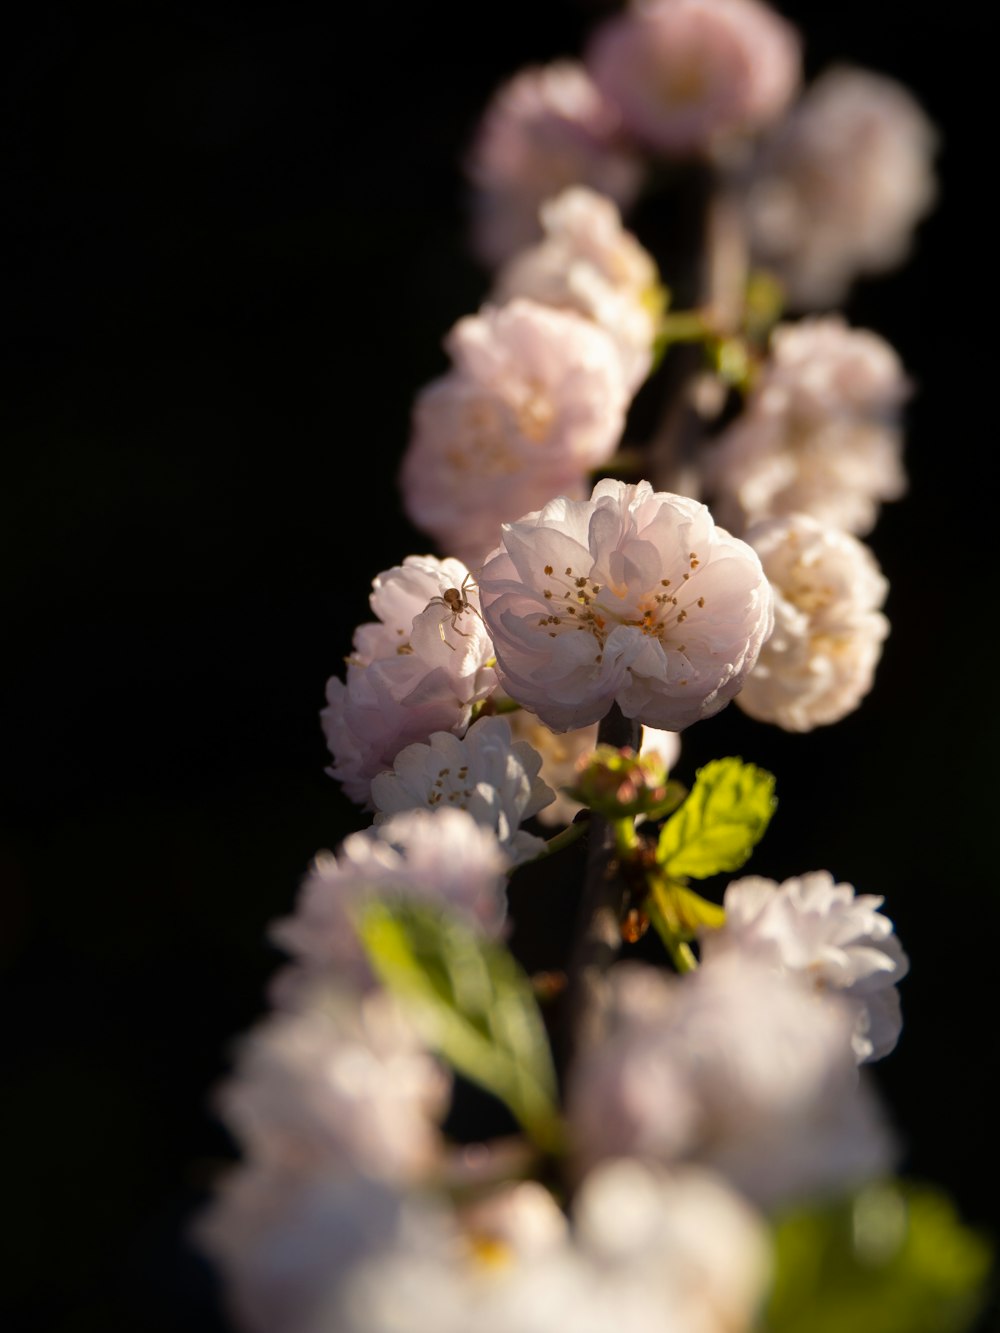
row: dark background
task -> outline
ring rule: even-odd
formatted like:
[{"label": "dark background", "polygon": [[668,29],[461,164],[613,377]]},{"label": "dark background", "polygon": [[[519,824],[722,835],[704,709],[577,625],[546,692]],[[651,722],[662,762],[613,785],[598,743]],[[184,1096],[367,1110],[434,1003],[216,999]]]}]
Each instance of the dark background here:
[{"label": "dark background", "polygon": [[[0,965],[3,979],[2,1198],[7,1219],[3,1290],[10,1333],[222,1333],[212,1274],[184,1242],[184,1229],[230,1144],[207,1105],[233,1038],[259,1016],[275,959],[263,932],[289,906],[311,854],[367,822],[323,772],[328,759],[318,721],[326,677],[339,671],[375,574],[429,544],[401,519],[393,480],[415,391],[445,367],[440,336],[484,297],[486,277],[466,252],[460,154],[492,88],[527,62],[577,54],[598,4],[515,0],[495,9],[462,5],[322,7],[294,3],[67,3],[35,3],[3,42],[3,460],[0,573],[3,603]],[[733,708],[685,734],[680,777],[708,758],[735,752],[776,772],[781,807],[752,868],[777,878],[822,867],[885,900],[914,966],[902,989],[906,1025],[899,1048],[874,1071],[906,1144],[905,1171],[949,1190],[967,1221],[996,1227],[994,985],[997,930],[994,496],[983,471],[991,444],[994,211],[983,202],[995,170],[991,86],[997,25],[984,7],[952,6],[921,28],[902,1],[782,7],[805,28],[810,73],[837,57],[896,76],[914,91],[942,131],[941,200],[907,269],[858,287],[846,313],[894,342],[917,385],[908,434],[909,497],[886,510],[870,542],[890,579],[891,634],[870,699],[843,724],[799,738],[748,721]]]}]

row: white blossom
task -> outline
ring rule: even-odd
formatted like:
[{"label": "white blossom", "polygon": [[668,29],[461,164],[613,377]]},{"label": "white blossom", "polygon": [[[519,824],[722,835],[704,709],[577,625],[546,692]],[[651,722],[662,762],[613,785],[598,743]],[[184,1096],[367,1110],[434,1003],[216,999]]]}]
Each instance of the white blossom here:
[{"label": "white blossom", "polygon": [[718,521],[740,535],[757,520],[799,512],[862,537],[868,534],[876,522],[882,503],[900,498],[908,484],[902,461],[901,410],[911,388],[896,351],[878,333],[849,327],[841,315],[811,317],[778,325],[770,336],[769,354],[740,414],[704,452],[702,474],[704,493]]},{"label": "white blossom", "polygon": [[275,978],[275,998],[296,1001],[303,985],[331,974],[364,981],[369,976],[351,914],[369,897],[408,896],[454,913],[471,926],[489,936],[502,935],[507,917],[506,874],[510,863],[493,830],[480,824],[465,809],[449,808],[433,812],[419,809],[404,811],[344,838],[336,852],[319,853],[300,888],[293,913],[270,926],[271,939],[293,957],[293,967]]},{"label": "white blossom", "polygon": [[484,264],[493,267],[541,237],[539,210],[544,201],[571,185],[586,185],[626,208],[637,198],[645,173],[640,155],[624,135],[618,110],[601,94],[580,62],[563,58],[544,65],[529,65],[502,84],[489,100],[468,149],[464,166],[469,180],[473,251]]},{"label": "white blossom", "polygon": [[376,825],[399,811],[417,808],[436,810],[455,808],[466,810],[479,822],[494,831],[512,866],[538,855],[544,848],[544,840],[522,829],[521,825],[555,799],[555,794],[539,775],[542,758],[525,740],[514,741],[509,721],[504,717],[483,717],[472,724],[461,740],[448,732],[435,732],[428,743],[408,745],[397,755],[392,771],[377,775],[371,783]]},{"label": "white blossom", "polygon": [[501,306],[485,305],[478,314],[460,318],[444,341],[454,367],[422,390],[414,403],[411,434],[399,474],[404,508],[411,522],[474,568],[498,544],[501,524],[563,492],[584,495],[590,471],[608,462],[619,445],[629,401],[620,356],[611,335],[581,314],[518,297]]},{"label": "white blossom", "polygon": [[934,169],[939,133],[908,88],[888,76],[848,65],[834,65],[815,78],[792,109],[761,142],[745,185],[746,212],[753,257],[781,280],[789,309],[832,308],[844,301],[856,279],[892,270],[910,256],[916,227],[936,203],[938,189]]},{"label": "white blossom", "polygon": [[655,728],[674,731],[718,711],[737,693],[773,623],[772,594],[755,551],[715,524],[707,507],[692,499],[654,490],[646,480],[634,485],[607,478],[597,483],[589,500],[578,502],[561,497],[503,527],[501,545],[478,575],[482,611],[494,643],[501,688],[555,731],[567,731],[599,721],[616,702],[624,715]]},{"label": "white blossom", "polygon": [[[391,767],[399,751],[409,743],[426,740],[434,731],[464,732],[470,722],[473,705],[489,696],[496,686],[492,645],[479,612],[478,596],[467,567],[455,558],[413,555],[373,579],[370,605],[379,620],[361,625],[354,633],[353,650],[346,663],[346,681],[334,675],[327,684],[327,704],[320,715],[333,762],[329,771],[351,799],[370,809],[370,783],[375,774]],[[444,595],[457,591],[464,609],[456,613]]]},{"label": "white blossom", "polygon": [[583,59],[596,84],[619,109],[628,131],[648,150],[668,157],[707,152],[733,137],[754,134],[783,114],[801,82],[801,41],[798,31],[770,6],[757,0],[642,0],[610,16],[593,31]]},{"label": "white blossom", "polygon": [[[618,1290],[617,1300],[627,1303],[629,1286],[636,1289],[648,1304],[636,1327],[654,1333],[676,1328],[679,1333],[740,1333],[755,1328],[773,1269],[770,1242],[760,1214],[716,1172],[691,1164],[666,1169],[626,1157],[601,1163],[584,1178],[573,1205],[575,1236],[590,1265],[604,1271]],[[623,1327],[610,1309],[604,1328]]]},{"label": "white blossom", "polygon": [[653,346],[665,297],[655,260],[632,233],[623,228],[620,211],[611,199],[581,185],[566,189],[542,206],[540,217],[545,236],[540,242],[517,252],[497,272],[490,300],[498,305],[519,296],[560,308],[572,309],[590,319],[612,336],[621,356],[627,388],[633,394],[648,375],[652,364]]},{"label": "white blossom", "polygon": [[849,883],[836,883],[829,871],[815,871],[780,883],[752,875],[729,883],[724,895],[725,926],[703,933],[701,955],[706,960],[732,952],[758,959],[783,974],[792,976],[819,993],[832,992],[847,1003],[856,1018],[851,1042],[858,1062],[880,1059],[896,1046],[902,1024],[897,984],[908,972],[910,963],[895,934],[892,921],[879,911],[884,897],[857,893]]},{"label": "white blossom", "polygon": [[452,1081],[442,1065],[431,1057],[398,1003],[383,990],[361,995],[341,988],[318,986],[298,1010],[272,1012],[242,1037],[236,1050],[234,1071],[216,1093],[216,1109],[247,1155],[257,1162],[305,1174],[340,1167],[391,1181],[410,1181],[427,1172],[441,1150],[440,1122],[448,1106]]},{"label": "white blossom", "polygon": [[747,715],[798,733],[838,721],[857,708],[871,688],[890,624],[881,609],[889,587],[870,548],[848,532],[821,523],[806,515],[791,515],[754,524],[745,535],[760,557],[775,597],[775,626],[735,702]]},{"label": "white blossom", "polygon": [[750,1206],[713,1174],[690,1168],[669,1173],[633,1160],[603,1163],[580,1185],[567,1224],[548,1192],[533,1181],[506,1187],[497,1195],[451,1215],[413,1199],[411,1224],[397,1225],[390,1244],[344,1274],[302,1333],[469,1333],[547,1333],[555,1327],[573,1333],[606,1333],[611,1327],[638,1333],[747,1333],[755,1325],[770,1275],[771,1255],[762,1220]]},{"label": "white blossom", "polygon": [[[548,827],[569,825],[583,806],[568,795],[564,789],[573,785],[577,778],[578,764],[595,750],[598,736],[598,724],[559,733],[555,732],[526,709],[518,708],[507,716],[514,736],[528,742],[541,758],[541,778],[554,790],[554,800],[538,811],[537,820]],[[668,770],[675,766],[680,753],[680,736],[675,732],[643,727],[640,751],[645,754],[656,751]]]},{"label": "white blossom", "polygon": [[808,990],[755,958],[731,953],[703,961],[697,970],[680,978],[640,963],[620,962],[609,975],[604,1030],[593,1045],[582,1050],[571,1071],[567,1099],[577,1157],[584,1171],[598,1160],[624,1155],[665,1162],[694,1161],[720,1171],[757,1204],[767,1209],[842,1192],[890,1168],[896,1148],[871,1089],[861,1080],[851,1042],[855,1015],[846,1002]]}]

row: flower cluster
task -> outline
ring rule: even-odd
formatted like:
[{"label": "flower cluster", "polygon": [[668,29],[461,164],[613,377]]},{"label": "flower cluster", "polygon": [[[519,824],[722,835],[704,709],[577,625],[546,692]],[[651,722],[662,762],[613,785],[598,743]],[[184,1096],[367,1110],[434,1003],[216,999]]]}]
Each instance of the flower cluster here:
[{"label": "flower cluster", "polygon": [[[214,1104],[239,1150],[197,1223],[197,1240],[219,1271],[226,1307],[240,1333],[521,1333],[762,1333],[773,1294],[789,1286],[776,1230],[793,1207],[815,1220],[899,1170],[900,1141],[866,1067],[894,1050],[903,1028],[899,986],[911,966],[882,899],[819,868],[779,882],[744,868],[776,811],[775,776],[737,757],[718,758],[679,780],[686,730],[734,705],[751,718],[795,734],[840,721],[874,689],[889,583],[864,541],[884,504],[905,494],[900,414],[911,386],[891,346],[820,305],[901,258],[930,199],[933,135],[906,95],[875,76],[841,71],[803,87],[802,35],[763,0],[635,0],[595,26],[581,59],[524,68],[492,96],[464,161],[472,197],[470,244],[490,273],[479,310],[459,315],[444,340],[451,367],[417,392],[397,480],[405,513],[438,552],[409,555],[371,580],[372,621],[357,627],[343,673],[331,675],[321,719],[339,789],[370,822],[316,856],[270,938],[286,957],[270,984],[269,1010],[238,1046]],[[656,167],[692,165],[710,202],[697,268],[729,283],[686,310],[672,306],[673,254],[655,255],[623,221]],[[674,370],[661,423],[644,442],[629,439],[632,401],[666,361]],[[757,273],[716,250],[733,226]],[[805,1307],[781,1328],[819,1326]],[[691,479],[689,489],[659,486],[664,474]],[[857,1291],[880,1291],[869,1269]]]},{"label": "flower cluster", "polygon": [[478,609],[478,593],[469,584],[469,569],[458,559],[413,555],[373,579],[370,604],[378,619],[357,628],[344,680],[336,674],[329,679],[322,724],[334,758],[331,773],[354,800],[369,807],[371,778],[391,765],[402,747],[437,730],[463,731],[471,719],[473,707],[488,696],[496,686],[491,644]]},{"label": "flower cluster", "polygon": [[886,74],[841,62],[804,81],[802,34],[761,0],[634,0],[596,26],[579,58],[526,67],[492,93],[464,161],[470,192],[474,252],[487,267],[494,268],[541,237],[540,207],[568,186],[584,185],[604,194],[627,213],[641,197],[648,177],[663,163],[709,160],[738,200],[750,256],[780,282],[787,305],[798,312],[831,309],[846,298],[856,283],[899,267],[912,253],[915,233],[939,197],[934,165],[939,145],[938,130],[908,88]]}]

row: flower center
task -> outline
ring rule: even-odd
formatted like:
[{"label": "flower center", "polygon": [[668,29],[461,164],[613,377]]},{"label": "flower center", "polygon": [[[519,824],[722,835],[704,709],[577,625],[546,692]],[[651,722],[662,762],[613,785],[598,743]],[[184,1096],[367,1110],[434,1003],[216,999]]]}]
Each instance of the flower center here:
[{"label": "flower center", "polygon": [[555,408],[543,385],[532,380],[527,386],[527,392],[515,410],[517,425],[522,434],[533,443],[539,444],[547,440],[555,415]]},{"label": "flower center", "polygon": [[[689,567],[675,590],[672,579],[662,578],[655,590],[645,592],[628,607],[620,605],[626,593],[614,591],[614,599],[609,598],[606,586],[594,581],[591,575],[578,574],[569,565],[558,575],[552,565],[544,566],[543,597],[552,604],[552,611],[538,619],[538,627],[547,627],[550,638],[570,630],[584,630],[595,638],[599,650],[594,660],[600,663],[608,635],[618,625],[633,627],[644,635],[657,639],[665,649],[668,635],[688,620],[693,610],[705,608],[705,597],[692,598],[684,594],[685,586],[701,562],[696,551],[689,552]],[[670,647],[681,654],[687,645],[671,643]],[[679,592],[686,603],[681,606]]]},{"label": "flower center", "polygon": [[468,777],[468,765],[463,765],[457,770],[453,781],[450,767],[442,768],[427,795],[427,805],[432,809],[445,804],[466,810],[474,790],[463,785]]}]

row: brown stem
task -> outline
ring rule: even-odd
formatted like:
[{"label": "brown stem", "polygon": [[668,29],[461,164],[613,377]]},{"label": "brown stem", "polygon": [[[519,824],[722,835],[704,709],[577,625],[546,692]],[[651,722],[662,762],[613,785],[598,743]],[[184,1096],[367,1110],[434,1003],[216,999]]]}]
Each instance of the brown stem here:
[{"label": "brown stem", "polygon": [[[591,1042],[599,1030],[601,1009],[600,999],[604,976],[618,955],[622,942],[620,925],[625,895],[624,882],[618,872],[613,824],[594,811],[590,818],[588,854],[573,943],[567,969],[567,985],[563,1000],[561,1068],[568,1069],[576,1049]],[[641,726],[637,721],[625,718],[616,704],[599,724],[598,743],[621,748],[628,746],[637,752],[640,746]]]},{"label": "brown stem", "polygon": [[[680,277],[678,288],[687,296],[686,306],[703,311],[719,335],[735,334],[740,327],[748,268],[746,241],[738,200],[722,175],[703,163],[690,197],[692,211],[683,239],[683,252],[673,257]],[[709,374],[703,349],[697,345],[680,345],[668,351],[662,371],[665,411],[647,447],[648,464],[646,474],[655,488],[687,494],[698,493],[691,472],[698,447],[710,430],[712,421],[724,404],[724,387]]]}]

